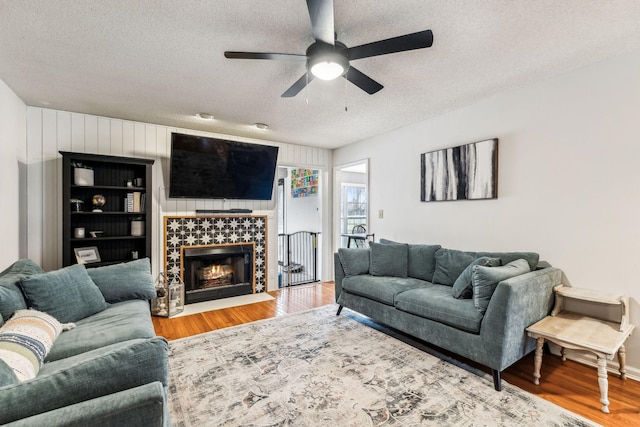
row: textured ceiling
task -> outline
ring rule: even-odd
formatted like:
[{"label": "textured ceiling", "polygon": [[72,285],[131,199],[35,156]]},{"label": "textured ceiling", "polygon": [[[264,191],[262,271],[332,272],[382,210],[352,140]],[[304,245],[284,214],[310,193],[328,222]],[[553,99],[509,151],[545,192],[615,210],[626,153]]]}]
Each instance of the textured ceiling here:
[{"label": "textured ceiling", "polygon": [[[277,52],[303,54],[313,39],[305,0],[139,0],[1,0],[0,5],[0,78],[28,105],[289,143],[334,148],[432,117],[490,95],[565,72],[632,50],[640,49],[640,0],[392,0],[335,0],[335,28],[339,39],[349,47],[427,29],[433,30],[434,42],[430,48],[352,61],[357,68],[385,86],[378,94],[368,95],[342,78],[332,82],[314,81],[294,99],[279,96],[305,72],[304,61],[225,60],[224,50]],[[202,121],[193,115],[199,111],[215,114],[214,121]],[[267,123],[271,128],[263,132],[251,127],[254,122]]]}]

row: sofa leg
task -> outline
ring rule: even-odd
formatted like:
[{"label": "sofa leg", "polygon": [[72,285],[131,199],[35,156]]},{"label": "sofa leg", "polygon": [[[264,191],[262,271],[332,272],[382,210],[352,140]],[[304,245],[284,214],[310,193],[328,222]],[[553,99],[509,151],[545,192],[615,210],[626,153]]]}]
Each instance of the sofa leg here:
[{"label": "sofa leg", "polygon": [[343,308],[343,307],[344,306],[340,305],[336,314],[336,316],[339,316],[340,315]]},{"label": "sofa leg", "polygon": [[493,371],[492,369],[493,375],[494,387],[496,391],[501,391],[501,375],[500,371],[494,369]]}]

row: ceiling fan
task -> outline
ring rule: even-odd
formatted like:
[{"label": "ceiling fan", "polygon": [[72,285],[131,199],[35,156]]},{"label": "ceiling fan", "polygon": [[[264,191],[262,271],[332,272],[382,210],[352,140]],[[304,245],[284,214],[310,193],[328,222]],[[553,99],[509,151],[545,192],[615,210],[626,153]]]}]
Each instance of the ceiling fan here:
[{"label": "ceiling fan", "polygon": [[374,94],[384,88],[381,84],[366,75],[351,65],[349,61],[398,52],[430,47],[433,42],[433,35],[431,29],[387,39],[349,48],[336,39],[334,28],[334,13],[333,0],[306,0],[311,20],[313,35],[316,41],[307,48],[305,55],[296,54],[224,51],[225,58],[237,59],[296,60],[306,60],[307,72],[282,94],[282,97],[294,97],[310,82],[316,77],[324,80],[332,80],[341,76],[369,94]]}]

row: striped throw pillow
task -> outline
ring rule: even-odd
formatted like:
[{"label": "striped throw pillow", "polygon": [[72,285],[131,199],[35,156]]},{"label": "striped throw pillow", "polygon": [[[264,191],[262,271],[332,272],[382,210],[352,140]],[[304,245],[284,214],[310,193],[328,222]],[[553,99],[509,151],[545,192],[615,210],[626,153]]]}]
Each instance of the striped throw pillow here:
[{"label": "striped throw pillow", "polygon": [[19,381],[24,381],[35,378],[45,358],[56,339],[65,327],[72,325],[63,325],[53,317],[46,313],[31,309],[27,310],[22,309],[16,312],[0,329],[0,357],[14,372]]}]

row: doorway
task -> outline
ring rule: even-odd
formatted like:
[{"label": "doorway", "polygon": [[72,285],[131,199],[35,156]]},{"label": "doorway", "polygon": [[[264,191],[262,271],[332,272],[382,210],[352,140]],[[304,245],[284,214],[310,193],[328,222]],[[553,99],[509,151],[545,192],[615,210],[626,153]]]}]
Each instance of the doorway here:
[{"label": "doorway", "polygon": [[318,282],[321,275],[320,267],[322,212],[322,184],[321,180],[322,172],[320,168],[298,167],[278,167],[277,205],[278,217],[278,288]]},{"label": "doorway", "polygon": [[[337,235],[333,237],[337,246],[335,250],[341,247],[367,246],[373,234],[370,226],[369,217],[368,182],[368,159],[336,167],[334,171],[334,229]],[[350,237],[349,235],[365,237],[363,239]]]}]

